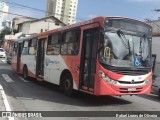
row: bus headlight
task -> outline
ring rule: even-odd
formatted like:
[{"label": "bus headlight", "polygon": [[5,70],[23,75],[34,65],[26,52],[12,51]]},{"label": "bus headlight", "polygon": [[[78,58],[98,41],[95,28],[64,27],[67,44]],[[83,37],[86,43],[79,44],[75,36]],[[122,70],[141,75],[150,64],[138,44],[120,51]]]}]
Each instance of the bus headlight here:
[{"label": "bus headlight", "polygon": [[144,84],[149,84],[152,80],[152,77],[150,78],[144,82],[146,83]]},{"label": "bus headlight", "polygon": [[108,82],[115,85],[116,83],[117,85],[117,81],[113,80],[106,75],[106,74],[99,70],[99,76],[104,80],[107,82]]}]

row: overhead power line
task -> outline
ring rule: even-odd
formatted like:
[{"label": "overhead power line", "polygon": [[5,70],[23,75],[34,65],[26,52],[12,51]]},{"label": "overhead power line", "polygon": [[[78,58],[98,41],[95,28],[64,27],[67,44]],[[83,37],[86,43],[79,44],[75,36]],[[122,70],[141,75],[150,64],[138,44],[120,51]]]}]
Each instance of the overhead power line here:
[{"label": "overhead power line", "polygon": [[27,6],[19,4],[12,2],[10,2],[3,0],[3,2],[14,5],[22,7],[29,9],[30,9],[42,12],[46,12],[46,11],[39,9]]},{"label": "overhead power line", "polygon": [[[0,13],[4,13],[14,15],[22,17],[27,17],[32,18],[34,17],[28,16],[27,16],[19,14],[9,12],[5,12],[1,10],[0,9]],[[39,18],[34,18],[36,19],[37,19]]]},{"label": "overhead power line", "polygon": [[[19,4],[13,2],[9,2],[5,0],[3,0],[3,2],[13,5],[21,7],[28,9],[30,9],[36,11],[42,12],[45,13],[50,13],[47,11],[35,8],[32,7]],[[79,20],[83,20],[85,19],[79,18],[74,18],[73,16],[65,15],[57,13],[51,13],[54,14],[65,17],[69,17]]]},{"label": "overhead power line", "polygon": [[[9,12],[5,12],[0,10],[0,13],[4,13],[14,15],[22,17],[26,17],[35,19],[35,20],[39,18],[34,18],[30,16],[26,16],[14,13]],[[46,21],[44,22],[48,22],[48,24],[51,21]],[[56,22],[51,22],[52,23],[58,23]]]}]

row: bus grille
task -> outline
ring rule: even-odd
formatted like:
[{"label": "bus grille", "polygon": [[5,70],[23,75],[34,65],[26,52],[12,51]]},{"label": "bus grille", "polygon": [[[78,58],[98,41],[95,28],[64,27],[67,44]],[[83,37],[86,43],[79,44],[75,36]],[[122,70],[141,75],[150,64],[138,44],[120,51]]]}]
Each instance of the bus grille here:
[{"label": "bus grille", "polygon": [[119,83],[124,84],[140,84],[144,82],[145,81],[136,81],[138,82],[135,81],[134,83],[127,81],[118,81]]}]

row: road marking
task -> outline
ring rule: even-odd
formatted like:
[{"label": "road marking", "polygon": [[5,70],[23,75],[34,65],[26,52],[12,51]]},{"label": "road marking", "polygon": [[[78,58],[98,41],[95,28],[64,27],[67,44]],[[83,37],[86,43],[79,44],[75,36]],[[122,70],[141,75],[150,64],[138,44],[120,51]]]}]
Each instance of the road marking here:
[{"label": "road marking", "polygon": [[26,80],[21,77],[18,77],[24,82],[30,82]]},{"label": "road marking", "polygon": [[2,74],[3,78],[8,82],[10,82],[8,83],[15,82],[7,75],[9,74]]},{"label": "road marking", "polygon": [[[0,93],[1,93],[4,104],[6,111],[11,111],[11,108],[8,101],[5,93],[2,86],[0,84]],[[8,116],[9,120],[14,120],[14,118],[13,117],[9,117]]]}]

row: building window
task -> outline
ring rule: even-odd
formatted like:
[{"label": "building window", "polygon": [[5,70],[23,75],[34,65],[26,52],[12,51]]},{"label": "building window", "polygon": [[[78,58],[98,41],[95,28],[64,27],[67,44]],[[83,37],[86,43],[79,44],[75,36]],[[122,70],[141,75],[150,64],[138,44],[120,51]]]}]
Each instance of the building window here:
[{"label": "building window", "polygon": [[55,25],[59,26],[59,22],[57,21],[55,21]]}]

